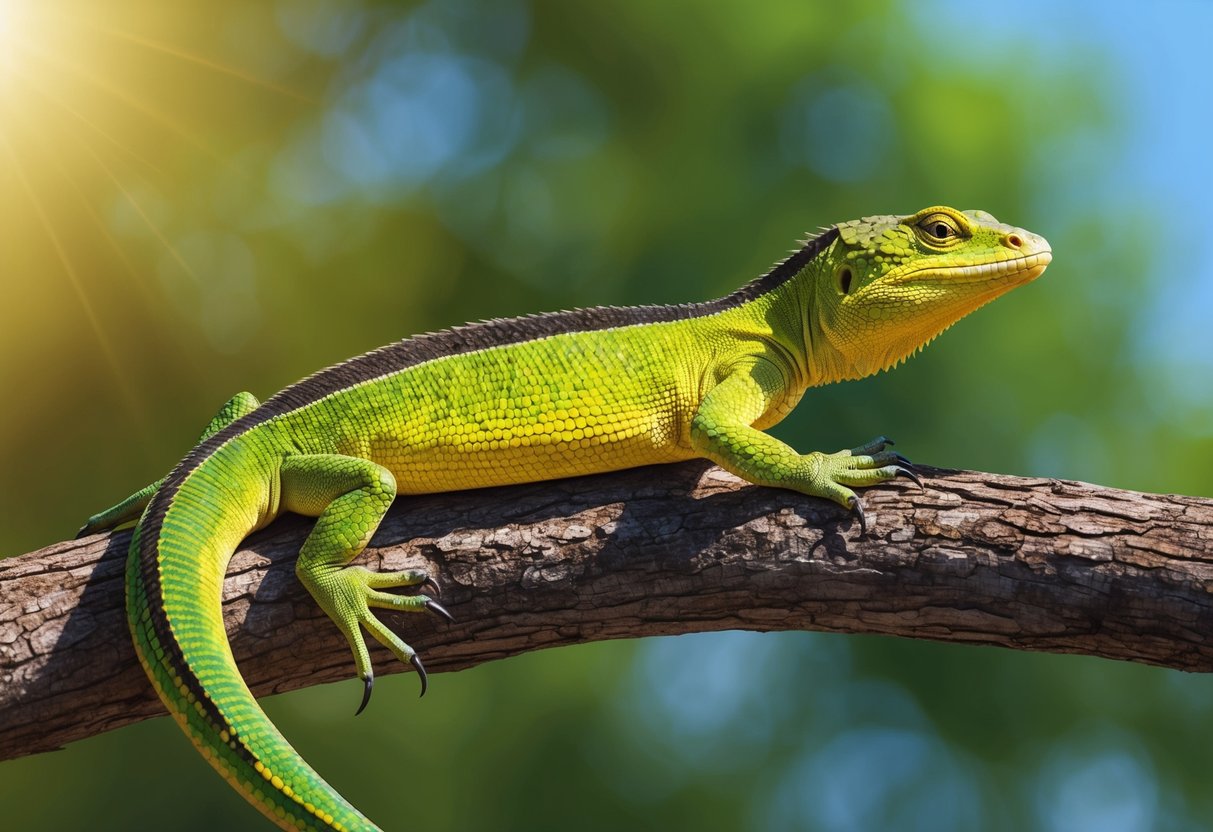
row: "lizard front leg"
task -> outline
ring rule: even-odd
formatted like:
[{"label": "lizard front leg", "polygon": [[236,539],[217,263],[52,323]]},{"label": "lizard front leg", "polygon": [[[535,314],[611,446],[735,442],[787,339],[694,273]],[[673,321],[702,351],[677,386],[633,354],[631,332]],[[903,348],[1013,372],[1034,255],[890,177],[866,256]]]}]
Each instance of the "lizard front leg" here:
[{"label": "lizard front leg", "polygon": [[902,475],[922,485],[905,458],[886,449],[892,441],[881,437],[863,446],[830,454],[815,452],[802,455],[786,444],[752,426],[782,392],[786,382],[777,368],[767,360],[760,358],[730,371],[701,401],[691,421],[691,444],[696,451],[732,473],[755,484],[787,488],[809,495],[830,499],[856,513],[862,534],[866,533],[866,520],[860,501],[852,488],[873,485]]},{"label": "lizard front leg", "polygon": [[295,573],[329,617],[346,636],[354,655],[358,673],[364,684],[364,695],[357,714],[367,706],[375,678],[361,629],[365,629],[404,663],[412,664],[421,679],[422,696],[428,686],[425,668],[414,650],[376,618],[370,608],[390,609],[413,612],[432,611],[450,619],[448,611],[426,595],[396,595],[382,590],[390,588],[413,587],[432,582],[424,572],[413,570],[379,573],[348,564],[366,547],[396,494],[396,482],[390,471],[368,460],[336,454],[288,455],[280,466],[281,508],[319,519],[301,549]]}]

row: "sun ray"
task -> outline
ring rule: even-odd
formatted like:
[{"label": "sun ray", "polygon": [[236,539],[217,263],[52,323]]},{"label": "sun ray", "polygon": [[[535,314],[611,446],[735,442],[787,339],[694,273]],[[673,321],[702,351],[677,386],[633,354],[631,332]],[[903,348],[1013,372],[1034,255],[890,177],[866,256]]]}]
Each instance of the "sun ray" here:
[{"label": "sun ray", "polygon": [[[57,168],[63,178],[77,195],[89,216],[125,268],[136,288],[151,304],[154,300],[153,292],[144,280],[144,276],[127,254],[97,209],[91,204],[85,191],[61,159],[54,158]],[[129,193],[124,189],[111,169],[106,166],[92,148],[88,146],[83,137],[77,134],[76,139],[96,162],[101,169],[120,190],[155,236],[181,266],[189,272],[189,268],[180,254],[166,240],[164,236]],[[201,372],[202,368],[194,354],[187,351],[180,360],[184,361],[190,371]]]},{"label": "sun ray", "polygon": [[55,15],[74,25],[93,30],[117,39],[123,40],[153,51],[173,57],[233,78],[243,82],[306,104],[312,105],[317,104],[316,100],[289,88],[264,79],[240,69],[166,43],[91,21],[84,20],[58,11]]},{"label": "sun ray", "polygon": [[94,160],[112,183],[121,193],[147,227],[178,265],[196,282],[200,282],[200,278],[139,203],[135,197],[127,188],[120,179],[98,154],[86,144],[82,144],[83,148]]},{"label": "sun ray", "polygon": [[22,43],[22,50],[30,52],[36,57],[72,75],[84,83],[97,89],[114,98],[153,121],[211,159],[227,168],[229,162],[168,116],[149,106],[118,86],[88,71],[71,60],[44,48],[28,43]]},{"label": "sun ray", "polygon": [[158,174],[163,174],[163,170],[148,159],[132,149],[126,146],[96,123],[51,92],[24,71],[14,68],[14,73],[19,76],[25,86],[78,121],[125,155],[131,159],[143,165]]},{"label": "sun ray", "polygon": [[[113,346],[102,327],[92,303],[84,289],[80,276],[42,203],[27,176],[20,159],[8,136],[0,131],[0,143],[19,183],[54,249],[56,256],[83,311],[105,361],[108,365],[119,392],[119,397],[131,416],[143,427],[147,427],[150,423],[140,404],[139,398],[135,393],[124,373]],[[12,116],[10,111],[7,118],[11,124]]]},{"label": "sun ray", "polygon": [[[51,159],[60,175],[78,197],[90,219],[107,242],[135,285],[145,297],[150,297],[151,293],[140,272],[123,248],[97,209],[91,204],[84,189],[60,157],[52,155]],[[85,145],[85,149],[89,150],[82,136],[76,135],[77,141]]]}]

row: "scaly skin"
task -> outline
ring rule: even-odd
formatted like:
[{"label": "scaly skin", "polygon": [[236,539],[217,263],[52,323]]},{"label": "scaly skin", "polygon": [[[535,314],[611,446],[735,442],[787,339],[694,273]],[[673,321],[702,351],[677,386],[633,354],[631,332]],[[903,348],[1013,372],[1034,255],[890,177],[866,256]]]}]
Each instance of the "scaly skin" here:
[{"label": "scaly skin", "polygon": [[425,594],[397,595],[384,589],[424,586],[428,579],[420,572],[377,574],[348,564],[363,550],[395,496],[549,479],[703,456],[753,483],[782,487],[836,501],[864,517],[854,489],[915,473],[883,438],[849,451],[801,454],[762,431],[786,417],[808,387],[869,375],[900,362],[972,310],[1041,274],[1052,257],[1046,241],[1028,232],[1000,224],[987,214],[934,207],[908,217],[866,218],[827,229],[767,275],[719,301],[681,306],[586,310],[480,324],[400,342],[308,378],[259,405],[248,393],[233,398],[214,420],[199,444],[168,477],[90,519],[82,535],[138,519],[127,565],[127,614],[140,661],[167,708],[206,759],[256,807],[284,829],[376,829],[308,766],[265,717],[238,673],[225,637],[220,607],[221,582],[229,559],[242,538],[286,510],[320,518],[301,550],[296,573],[348,639],[368,698],[374,677],[361,630],[367,631],[426,678],[416,653],[376,619],[372,609],[446,612]]}]

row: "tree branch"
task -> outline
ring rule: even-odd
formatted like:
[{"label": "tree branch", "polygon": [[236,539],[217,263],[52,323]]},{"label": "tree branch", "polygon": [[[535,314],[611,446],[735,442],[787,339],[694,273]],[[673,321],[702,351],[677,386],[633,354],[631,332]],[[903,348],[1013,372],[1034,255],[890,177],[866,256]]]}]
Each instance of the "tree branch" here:
[{"label": "tree branch", "polygon": [[[856,524],[837,506],[788,492],[751,486],[702,462],[524,486],[399,499],[361,561],[373,568],[427,567],[443,587],[443,601],[459,622],[451,626],[434,616],[395,616],[393,623],[435,670],[454,670],[540,648],[604,639],[728,629],[864,632],[1103,656],[1196,671],[1213,671],[1213,500],[1128,492],[1068,481],[925,469],[926,491],[898,483],[865,491],[871,532],[860,540]],[[134,657],[123,614],[123,568],[129,532],[59,544],[0,563],[0,760],[35,753],[163,713]],[[352,677],[349,648],[293,577],[294,558],[311,522],[288,516],[249,538],[233,559],[224,590],[228,634],[249,686],[259,695]],[[374,650],[379,674],[404,670],[385,650]]]}]

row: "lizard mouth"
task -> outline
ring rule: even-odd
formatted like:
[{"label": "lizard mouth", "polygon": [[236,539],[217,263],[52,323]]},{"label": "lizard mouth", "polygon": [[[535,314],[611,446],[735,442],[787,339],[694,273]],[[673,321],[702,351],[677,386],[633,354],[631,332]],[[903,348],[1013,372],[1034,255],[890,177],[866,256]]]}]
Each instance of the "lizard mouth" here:
[{"label": "lizard mouth", "polygon": [[1031,281],[1040,275],[1053,259],[1051,249],[1045,249],[1021,257],[997,262],[938,268],[929,267],[910,272],[899,278],[897,282],[919,282],[925,278],[933,282],[946,280],[950,284],[960,283],[964,284],[989,282],[994,279],[1025,282]]}]

